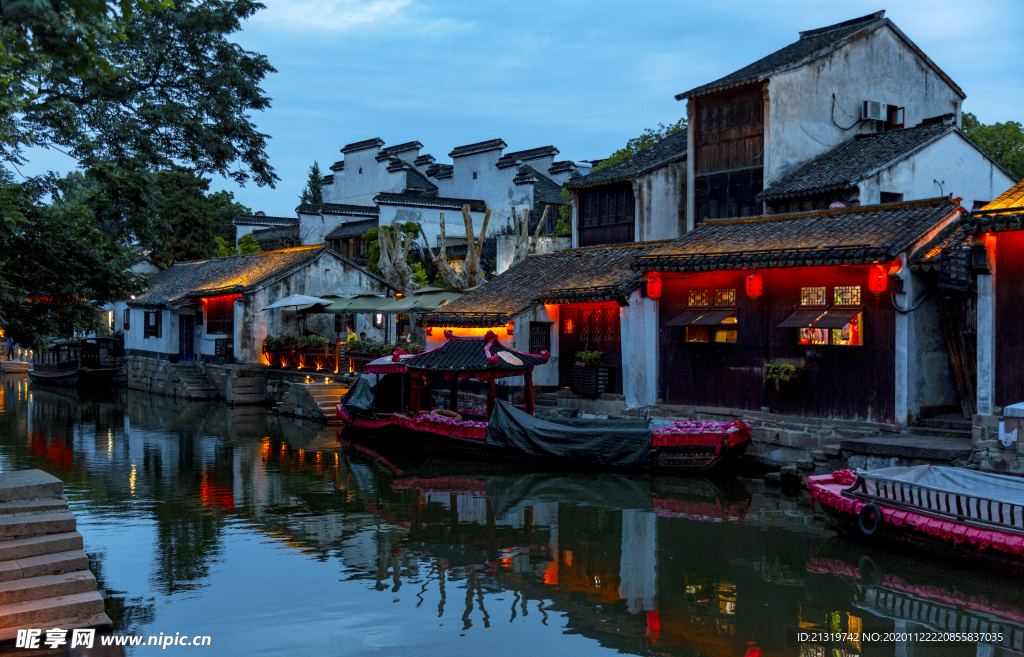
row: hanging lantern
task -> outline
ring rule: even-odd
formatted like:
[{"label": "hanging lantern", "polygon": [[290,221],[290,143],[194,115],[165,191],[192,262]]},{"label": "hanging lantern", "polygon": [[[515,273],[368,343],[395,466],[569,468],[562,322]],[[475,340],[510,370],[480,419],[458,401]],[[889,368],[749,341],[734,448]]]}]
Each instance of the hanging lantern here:
[{"label": "hanging lantern", "polygon": [[513,336],[514,332],[515,323],[514,321],[510,321],[507,325],[506,330],[508,336]]},{"label": "hanging lantern", "polygon": [[647,297],[654,299],[659,299],[662,294],[662,281],[660,275],[657,273],[652,273],[647,281]]},{"label": "hanging lantern", "polygon": [[752,273],[746,277],[746,285],[745,283],[746,294],[752,302],[757,301],[762,296],[763,288],[763,280],[760,274]]},{"label": "hanging lantern", "polygon": [[875,264],[870,268],[868,284],[869,291],[877,297],[886,290],[886,280],[887,274],[885,268],[879,264]]},{"label": "hanging lantern", "polygon": [[425,335],[428,336],[432,336],[432,327],[427,326],[426,328],[425,326]]}]

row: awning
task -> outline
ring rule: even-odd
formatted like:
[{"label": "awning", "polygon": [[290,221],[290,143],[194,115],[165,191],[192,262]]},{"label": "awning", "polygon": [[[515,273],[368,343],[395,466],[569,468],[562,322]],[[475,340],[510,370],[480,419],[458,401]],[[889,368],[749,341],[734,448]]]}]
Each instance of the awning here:
[{"label": "awning", "polygon": [[431,311],[439,308],[454,300],[461,298],[463,294],[443,291],[436,288],[429,288],[429,291],[419,290],[406,298],[394,300],[379,312],[390,314],[403,314],[413,311]]},{"label": "awning", "polygon": [[727,318],[735,314],[735,309],[730,309],[726,310],[712,310],[707,312],[702,316],[692,322],[691,325],[698,326],[712,326],[717,325]]},{"label": "awning", "polygon": [[668,322],[665,325],[674,327],[679,326],[687,326],[692,324],[708,312],[707,310],[685,310]]},{"label": "awning", "polygon": [[278,308],[295,311],[310,308],[316,306],[326,306],[330,304],[330,301],[317,297],[295,294],[283,298],[262,309],[265,311]]},{"label": "awning", "polygon": [[352,298],[326,299],[331,303],[323,308],[315,310],[319,313],[338,314],[370,314],[384,312],[382,308],[395,300],[370,294],[363,294]]},{"label": "awning", "polygon": [[780,328],[806,328],[811,326],[820,317],[827,311],[819,307],[815,309],[798,309],[777,327]]},{"label": "awning", "polygon": [[859,309],[830,309],[813,324],[813,328],[826,328],[839,329],[845,326],[862,311]]}]

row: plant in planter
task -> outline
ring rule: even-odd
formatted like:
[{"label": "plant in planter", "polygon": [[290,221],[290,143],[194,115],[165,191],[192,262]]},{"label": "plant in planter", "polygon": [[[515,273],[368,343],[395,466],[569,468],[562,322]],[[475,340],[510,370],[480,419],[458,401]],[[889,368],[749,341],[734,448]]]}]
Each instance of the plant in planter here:
[{"label": "plant in planter", "polygon": [[601,364],[603,357],[603,351],[578,351],[575,356],[575,364],[572,375],[572,390],[580,395],[596,397],[605,392],[612,384],[612,368]]},{"label": "plant in planter", "polygon": [[783,363],[770,362],[765,364],[765,376],[766,380],[773,380],[777,392],[780,392],[782,383],[796,380],[802,375],[803,369],[795,365]]},{"label": "plant in planter", "polygon": [[281,347],[281,339],[278,337],[268,335],[263,342],[263,347],[265,352],[270,352],[279,351]]},{"label": "plant in planter", "polygon": [[583,367],[595,367],[601,364],[601,360],[603,359],[603,351],[578,351],[575,356],[576,365]]},{"label": "plant in planter", "polygon": [[328,346],[329,342],[324,336],[316,335],[306,335],[299,339],[300,346],[304,349],[320,351],[324,350]]}]

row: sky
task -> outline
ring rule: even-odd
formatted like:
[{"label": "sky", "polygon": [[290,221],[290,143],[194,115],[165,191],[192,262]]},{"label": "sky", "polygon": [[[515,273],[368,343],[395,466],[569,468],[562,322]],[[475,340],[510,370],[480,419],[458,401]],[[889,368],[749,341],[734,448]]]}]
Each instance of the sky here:
[{"label": "sky", "polygon": [[[881,10],[967,93],[963,108],[987,123],[1010,120],[1024,123],[1024,3],[1020,0],[932,0],[823,2],[819,0],[633,0],[616,2],[564,0],[263,0],[266,6],[233,37],[243,48],[263,53],[277,70],[262,85],[272,101],[271,109],[253,116],[259,130],[270,136],[267,153],[280,180],[274,189],[215,179],[212,187],[232,191],[240,203],[273,216],[293,216],[312,161],[317,160],[325,174],[345,144],[380,136],[388,145],[417,140],[441,163],[455,146],[501,137],[512,151],[553,144],[561,151],[557,159],[586,160],[604,158],[646,128],[679,120],[686,108],[674,95],[732,72],[797,39],[797,33]],[[34,155],[30,168],[68,169],[70,164],[49,153]]]}]

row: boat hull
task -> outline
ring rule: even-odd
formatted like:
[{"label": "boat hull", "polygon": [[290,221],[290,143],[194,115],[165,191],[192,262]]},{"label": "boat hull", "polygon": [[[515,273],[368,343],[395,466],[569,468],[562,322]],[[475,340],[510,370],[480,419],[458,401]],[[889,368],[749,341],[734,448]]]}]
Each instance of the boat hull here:
[{"label": "boat hull", "polygon": [[37,372],[30,370],[28,374],[31,381],[37,383],[49,385],[73,387],[77,386],[79,378],[79,374],[77,370],[65,372],[57,372],[53,373],[47,372]]},{"label": "boat hull", "polygon": [[81,369],[64,372],[41,372],[29,371],[29,377],[34,382],[49,385],[76,387],[90,389],[110,387],[117,370],[112,368],[96,369],[79,368]]}]

